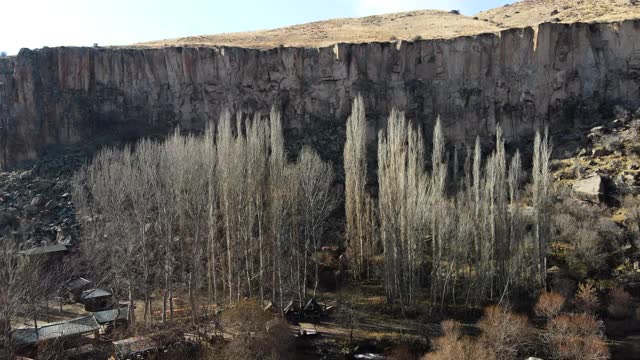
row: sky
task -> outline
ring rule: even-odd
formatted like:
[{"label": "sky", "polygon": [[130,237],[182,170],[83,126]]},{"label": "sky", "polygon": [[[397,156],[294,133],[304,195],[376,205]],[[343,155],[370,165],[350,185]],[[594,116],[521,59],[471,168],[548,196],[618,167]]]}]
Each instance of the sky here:
[{"label": "sky", "polygon": [[344,17],[355,17],[394,12],[424,9],[460,10],[464,15],[472,15],[482,10],[500,6],[515,0],[289,0],[5,0],[0,8],[0,51],[5,51],[10,55],[16,54],[20,48],[40,48],[46,46],[91,46],[95,43],[102,45],[124,45],[138,42],[207,34],[267,29],[321,20]]}]

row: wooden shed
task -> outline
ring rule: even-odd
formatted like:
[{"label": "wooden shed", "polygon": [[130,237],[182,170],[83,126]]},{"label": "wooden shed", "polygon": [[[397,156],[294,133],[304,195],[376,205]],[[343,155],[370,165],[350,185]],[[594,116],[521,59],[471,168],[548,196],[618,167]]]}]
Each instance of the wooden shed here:
[{"label": "wooden shed", "polygon": [[81,303],[84,304],[85,310],[89,312],[97,312],[111,309],[113,306],[113,294],[111,290],[105,289],[93,289],[89,290],[86,290],[81,293],[80,300]]}]

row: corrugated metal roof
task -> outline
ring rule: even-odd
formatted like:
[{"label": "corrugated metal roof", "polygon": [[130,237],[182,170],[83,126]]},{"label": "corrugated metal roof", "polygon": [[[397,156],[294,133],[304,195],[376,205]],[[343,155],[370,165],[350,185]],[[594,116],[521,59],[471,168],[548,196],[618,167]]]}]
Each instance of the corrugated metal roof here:
[{"label": "corrugated metal roof", "polygon": [[112,296],[112,292],[110,290],[104,289],[90,289],[92,290],[87,290],[82,292],[81,296],[81,300],[93,299],[103,297]]},{"label": "corrugated metal roof", "polygon": [[39,341],[75,335],[78,335],[95,332],[100,328],[92,315],[83,317],[61,322],[48,324],[38,328],[37,330],[33,328],[15,329],[12,333],[12,338],[15,343],[19,345],[28,345],[33,344]]},{"label": "corrugated metal roof", "polygon": [[121,308],[102,311],[93,313],[93,315],[96,320],[98,324],[103,324],[116,321],[117,320],[128,320],[129,308],[127,305],[126,307],[121,307]]},{"label": "corrugated metal roof", "polygon": [[61,244],[58,244],[54,245],[50,245],[28,249],[20,252],[20,254],[28,256],[34,255],[38,255],[51,253],[68,251],[69,250],[67,246],[68,245]]},{"label": "corrugated metal roof", "polygon": [[91,283],[91,281],[81,277],[67,283],[64,287],[68,290],[76,290],[81,288]]}]

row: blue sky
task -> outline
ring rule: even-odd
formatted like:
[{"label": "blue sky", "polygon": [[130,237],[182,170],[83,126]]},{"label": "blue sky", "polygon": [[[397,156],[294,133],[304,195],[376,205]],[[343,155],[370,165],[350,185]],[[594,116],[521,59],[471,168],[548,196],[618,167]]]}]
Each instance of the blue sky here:
[{"label": "blue sky", "polygon": [[458,9],[468,16],[485,9],[501,6],[515,0],[291,0],[78,0],[5,0],[0,8],[0,51],[16,54],[21,47],[35,48],[67,45],[90,46],[94,43],[105,45],[115,45],[187,36],[273,28],[314,21],[342,17],[353,17],[392,12],[422,9]]}]

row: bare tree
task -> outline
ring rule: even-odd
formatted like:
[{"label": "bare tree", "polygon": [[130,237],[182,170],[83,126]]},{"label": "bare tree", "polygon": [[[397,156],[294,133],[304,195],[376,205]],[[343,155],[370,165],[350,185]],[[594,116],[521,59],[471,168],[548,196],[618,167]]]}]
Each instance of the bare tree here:
[{"label": "bare tree", "polygon": [[208,166],[206,173],[208,201],[207,208],[207,227],[207,271],[208,299],[209,305],[218,302],[218,280],[217,273],[218,259],[220,259],[218,241],[218,198],[216,173],[217,167],[217,148],[214,141],[214,125],[208,124],[205,133],[204,141],[206,162]]},{"label": "bare tree", "polygon": [[424,168],[424,145],[420,132],[412,128],[405,119],[404,114],[393,110],[390,116],[387,129],[379,134],[378,152],[379,202],[380,229],[385,255],[385,283],[388,299],[393,302],[398,302],[402,308],[414,301],[414,292],[418,283],[417,268],[419,261],[420,246],[425,241],[419,241],[426,225],[428,209],[427,205],[428,191],[427,178]]},{"label": "bare tree", "polygon": [[[281,115],[273,108],[270,115],[270,147],[269,170],[269,181],[270,223],[272,232],[273,254],[272,262],[273,266],[272,275],[272,301],[275,303],[277,299],[281,312],[284,307],[283,280],[283,275],[284,261],[282,256],[284,248],[283,244],[286,231],[284,225],[286,212],[285,201],[287,195],[284,185],[286,181],[284,145],[284,141],[282,132]],[[276,300],[276,291],[279,295]]]},{"label": "bare tree", "polygon": [[365,211],[367,203],[366,185],[367,181],[366,136],[366,122],[363,96],[358,95],[353,103],[351,116],[347,119],[346,132],[346,141],[344,150],[345,188],[346,235],[349,257],[355,263],[354,276],[359,278],[366,274],[367,249],[368,245],[367,237]]},{"label": "bare tree", "polygon": [[9,236],[4,238],[0,239],[0,319],[1,341],[9,351],[12,351],[11,342],[11,324],[20,313],[25,313],[24,305],[27,301],[28,290],[24,282],[24,275],[25,267],[20,265],[18,258],[19,249],[16,237]]},{"label": "bare tree", "polygon": [[432,208],[432,212],[429,217],[430,222],[432,267],[431,280],[431,296],[435,301],[440,281],[440,267],[443,257],[444,239],[446,228],[440,221],[445,219],[442,211],[444,203],[447,177],[447,170],[448,166],[445,160],[445,142],[440,119],[438,116],[433,133],[433,140],[432,157],[431,161],[432,169],[430,184],[429,202]]},{"label": "bare tree", "polygon": [[152,210],[155,204],[153,188],[156,188],[157,175],[160,158],[157,144],[147,140],[142,140],[137,144],[128,173],[122,175],[131,180],[126,185],[126,194],[131,200],[131,210],[137,226],[137,231],[132,240],[141,242],[136,247],[139,251],[140,264],[142,268],[142,287],[144,299],[144,320],[149,322],[151,314],[151,276],[154,260],[155,244],[151,241],[149,232],[152,228],[153,215]]},{"label": "bare tree", "polygon": [[332,184],[334,180],[334,172],[332,167],[328,164],[323,162],[317,154],[309,148],[305,146],[300,155],[297,163],[302,199],[302,216],[304,243],[304,276],[305,282],[303,286],[303,294],[306,294],[307,264],[307,258],[313,257],[315,265],[313,287],[313,293],[315,297],[318,285],[319,267],[319,260],[317,256],[320,250],[319,246],[320,238],[324,231],[329,216],[337,204],[337,198],[331,190]]},{"label": "bare tree", "polygon": [[533,204],[535,212],[535,236],[537,244],[536,254],[537,252],[538,281],[540,288],[546,288],[546,254],[550,233],[550,221],[549,217],[551,176],[550,173],[550,158],[552,150],[548,137],[548,130],[545,130],[544,137],[537,131],[534,142],[534,150],[532,176],[533,184]]}]

